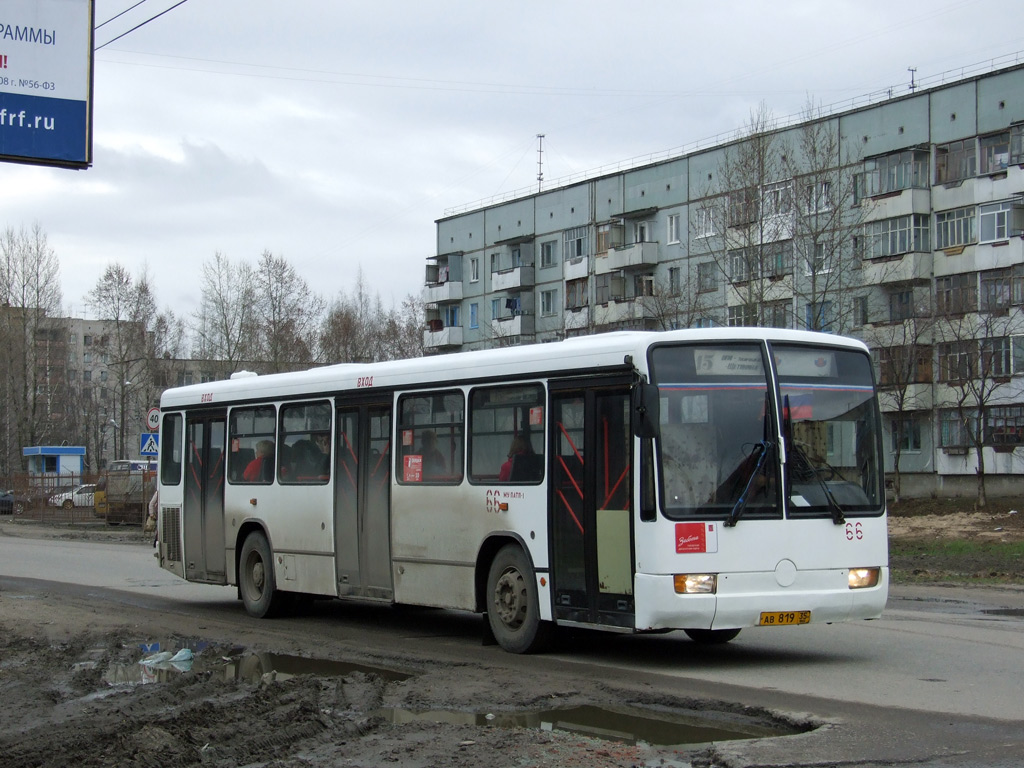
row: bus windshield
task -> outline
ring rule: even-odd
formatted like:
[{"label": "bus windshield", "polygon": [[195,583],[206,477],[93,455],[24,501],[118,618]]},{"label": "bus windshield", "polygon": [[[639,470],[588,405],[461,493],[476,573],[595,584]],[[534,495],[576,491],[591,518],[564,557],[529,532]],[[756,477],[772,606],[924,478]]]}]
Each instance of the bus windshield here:
[{"label": "bus windshield", "polygon": [[865,354],[846,350],[813,348],[777,344],[772,347],[778,373],[786,454],[786,481],[790,516],[819,515],[826,511],[834,517],[852,513],[880,514],[884,506],[884,487],[880,456],[880,436],[876,430],[878,418],[870,361]]},{"label": "bus windshield", "polygon": [[[724,516],[726,520],[779,518],[787,516],[831,516],[837,523],[847,514],[879,514],[884,510],[876,410],[869,358],[853,350],[776,344],[770,347],[778,375],[779,392],[772,388],[765,346],[750,342],[718,343],[709,345],[666,345],[657,347],[651,352],[652,380],[658,385],[661,399],[658,450],[661,509],[670,518]],[[785,464],[778,446],[785,445]],[[779,440],[779,423],[785,439]]]}]

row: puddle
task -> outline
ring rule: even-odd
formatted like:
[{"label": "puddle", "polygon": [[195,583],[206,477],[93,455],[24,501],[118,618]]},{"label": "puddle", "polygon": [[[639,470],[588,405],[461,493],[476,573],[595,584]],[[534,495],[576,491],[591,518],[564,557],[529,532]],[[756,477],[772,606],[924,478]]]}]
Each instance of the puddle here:
[{"label": "puddle", "polygon": [[1001,608],[999,609],[986,609],[981,612],[987,615],[1019,618],[1024,618],[1024,609],[1010,608]]},{"label": "puddle", "polygon": [[526,728],[550,731],[560,731],[628,744],[641,743],[658,746],[702,744],[719,741],[770,737],[799,733],[798,729],[766,726],[752,723],[715,722],[714,718],[694,713],[690,715],[631,708],[607,709],[593,706],[580,707],[529,712],[473,713],[440,710],[428,711],[413,711],[396,708],[381,709],[378,713],[392,724],[428,722],[456,725],[493,726],[507,728]]},{"label": "puddle", "polygon": [[391,682],[399,682],[409,679],[411,675],[387,668],[326,659],[320,659],[273,653],[259,653],[229,657],[224,673],[228,680],[235,679],[257,681],[267,674],[273,673],[276,680],[283,680],[299,675],[308,674],[326,677],[342,677],[355,672],[375,675]]}]

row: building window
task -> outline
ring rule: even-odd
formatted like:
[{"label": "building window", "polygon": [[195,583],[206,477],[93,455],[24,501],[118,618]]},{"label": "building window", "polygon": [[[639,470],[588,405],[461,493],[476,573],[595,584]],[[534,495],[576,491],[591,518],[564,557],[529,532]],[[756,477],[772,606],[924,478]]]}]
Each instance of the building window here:
[{"label": "building window", "polygon": [[751,303],[742,305],[728,307],[728,317],[727,322],[730,327],[743,326],[757,326],[758,322],[757,304]]},{"label": "building window", "polygon": [[995,173],[1006,170],[1009,164],[1010,148],[1010,136],[1009,131],[997,134],[983,137],[979,140],[980,150],[980,169],[983,174]]},{"label": "building window", "polygon": [[762,209],[764,216],[784,216],[792,213],[792,182],[788,181],[766,185],[763,192]]},{"label": "building window", "polygon": [[944,448],[950,447],[959,448],[967,447],[969,443],[969,430],[973,432],[973,425],[976,421],[976,415],[970,414],[963,418],[956,409],[941,409],[939,415],[940,446]]},{"label": "building window", "polygon": [[493,253],[489,255],[490,273],[494,274],[501,271],[501,262],[499,253]]},{"label": "building window", "polygon": [[574,280],[570,280],[566,282],[566,310],[579,309],[588,305],[587,294],[587,277]]},{"label": "building window", "polygon": [[973,206],[948,211],[936,213],[936,248],[940,250],[953,247],[966,245],[975,242],[975,210]]},{"label": "building window", "polygon": [[474,257],[470,259],[470,282],[478,282],[480,278],[479,271],[479,258]]},{"label": "building window", "polygon": [[919,252],[929,250],[929,217],[924,214],[915,214],[871,222],[865,224],[865,257],[870,259],[902,254],[913,251]]},{"label": "building window", "polygon": [[766,277],[783,277],[792,273],[793,263],[793,243],[790,239],[782,242],[769,243],[762,246],[763,272]]},{"label": "building window", "polygon": [[717,282],[718,270],[716,262],[704,262],[697,265],[698,287],[698,292],[708,292],[717,290]]},{"label": "building window", "polygon": [[542,268],[547,267],[555,266],[555,248],[558,242],[554,240],[550,240],[541,243],[541,261],[540,265]]},{"label": "building window", "polygon": [[966,382],[976,377],[978,352],[977,347],[977,342],[973,340],[942,343],[938,345],[938,373],[939,381],[946,382]]},{"label": "building window", "polygon": [[672,214],[667,217],[667,242],[671,244],[680,243],[680,238],[679,227],[680,215],[678,214]]},{"label": "building window", "polygon": [[733,227],[747,225],[758,220],[759,197],[757,188],[752,186],[730,193],[728,198],[729,226]]},{"label": "building window", "polygon": [[1010,164],[1024,164],[1024,125],[1016,125],[1011,128],[1010,135]]},{"label": "building window", "polygon": [[83,370],[83,381],[88,382],[92,380],[92,370]]},{"label": "building window", "polygon": [[730,278],[731,282],[735,283],[744,282],[750,280],[756,270],[752,268],[750,256],[750,251],[747,249],[737,249],[729,252]]},{"label": "building window", "polygon": [[92,336],[87,334],[83,336],[83,345],[86,346],[91,346],[93,340]]},{"label": "building window", "polygon": [[711,328],[715,327],[715,320],[711,317],[699,317],[694,320],[692,327],[700,329],[703,328]]},{"label": "building window", "polygon": [[825,243],[815,242],[811,244],[811,257],[805,262],[806,272],[806,276],[828,274],[831,270],[826,264]]},{"label": "building window", "polygon": [[863,173],[856,178],[855,196],[858,201],[864,198],[887,194],[913,188],[928,188],[929,153],[922,150],[907,150],[882,157],[865,160]]},{"label": "building window", "polygon": [[914,416],[904,416],[891,420],[891,448],[893,452],[917,452],[921,450],[921,420]]},{"label": "building window", "polygon": [[791,328],[792,304],[790,300],[779,300],[781,301],[767,302],[763,305],[764,324],[766,327],[783,328]]},{"label": "building window", "polygon": [[932,379],[932,350],[930,346],[919,346],[909,345],[904,346],[880,347],[873,351],[873,355],[878,365],[879,386],[899,386],[915,383],[930,383]]},{"label": "building window", "polygon": [[980,372],[983,377],[1009,377],[1012,373],[1011,338],[1008,336],[1002,337],[986,338],[981,340],[981,367]]},{"label": "building window", "polygon": [[976,143],[974,138],[963,140],[935,146],[936,178],[936,183],[947,183],[972,177],[976,175]]},{"label": "building window", "polygon": [[1006,309],[1011,306],[1024,304],[1024,268],[1019,265],[1014,267],[983,272],[980,276],[981,290],[981,310],[986,311],[997,311]]},{"label": "building window", "polygon": [[633,229],[634,243],[641,243],[648,242],[648,234],[650,230],[650,226],[648,222],[643,221],[639,221],[633,223]]},{"label": "building window", "polygon": [[450,305],[445,305],[443,309],[444,321],[444,327],[460,327],[460,305],[456,304],[452,304]]},{"label": "building window", "polygon": [[890,294],[889,299],[889,318],[890,322],[897,322],[913,318],[914,316],[914,300],[913,291],[908,289]]},{"label": "building window", "polygon": [[831,181],[814,181],[805,183],[803,189],[803,205],[805,213],[811,214],[830,210],[832,206],[831,195]]},{"label": "building window", "polygon": [[491,319],[496,320],[500,319],[500,310],[501,306],[500,299],[491,299]]},{"label": "building window", "polygon": [[854,324],[858,326],[862,326],[870,324],[868,296],[859,296],[853,298],[853,308]]},{"label": "building window", "polygon": [[680,293],[681,289],[681,270],[677,267],[670,267],[668,271],[669,285],[669,290],[671,294],[676,295]]},{"label": "building window", "polygon": [[833,305],[832,301],[823,301],[819,302],[809,302],[806,307],[806,329],[830,333],[833,331]]},{"label": "building window", "polygon": [[620,273],[606,273],[595,276],[595,301],[599,304],[605,304],[611,301],[621,300],[625,298],[625,279]]},{"label": "building window", "polygon": [[712,208],[699,208],[697,212],[695,231],[696,238],[704,238],[714,235],[714,220]]},{"label": "building window", "polygon": [[557,290],[545,290],[541,292],[541,309],[542,315],[549,316],[556,314],[557,300]]},{"label": "building window", "polygon": [[579,258],[587,255],[587,227],[577,227],[565,231],[563,237],[563,260],[569,260]]},{"label": "building window", "polygon": [[474,329],[479,327],[478,308],[478,303],[470,303],[470,317],[469,326]]},{"label": "building window", "polygon": [[977,310],[977,277],[975,273],[968,273],[943,277],[936,279],[936,312],[941,315],[956,315]]},{"label": "building window", "polygon": [[979,225],[980,235],[979,242],[990,242],[1009,239],[1009,222],[1012,205],[1009,201],[997,203],[979,206]]},{"label": "building window", "polygon": [[987,445],[1019,445],[1024,443],[1024,406],[1018,405],[1010,406],[997,406],[986,408],[986,419],[984,440]]}]

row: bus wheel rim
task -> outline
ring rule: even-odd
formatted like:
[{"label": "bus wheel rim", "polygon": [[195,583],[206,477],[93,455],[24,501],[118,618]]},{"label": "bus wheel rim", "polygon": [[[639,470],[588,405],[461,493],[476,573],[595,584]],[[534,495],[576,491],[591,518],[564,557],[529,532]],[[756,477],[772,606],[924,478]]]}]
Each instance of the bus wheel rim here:
[{"label": "bus wheel rim", "polygon": [[502,623],[511,629],[518,629],[524,622],[528,605],[528,598],[525,579],[517,569],[511,568],[503,572],[496,583],[493,599],[497,614]]}]

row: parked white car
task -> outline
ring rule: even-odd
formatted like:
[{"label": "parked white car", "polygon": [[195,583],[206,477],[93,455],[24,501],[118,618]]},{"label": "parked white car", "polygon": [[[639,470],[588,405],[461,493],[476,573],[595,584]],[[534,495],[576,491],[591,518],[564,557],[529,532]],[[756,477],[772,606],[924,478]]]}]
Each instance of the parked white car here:
[{"label": "parked white car", "polygon": [[94,503],[95,484],[84,484],[76,487],[69,491],[52,495],[48,501],[48,505],[62,507],[66,509],[70,509],[74,507],[93,507]]}]

